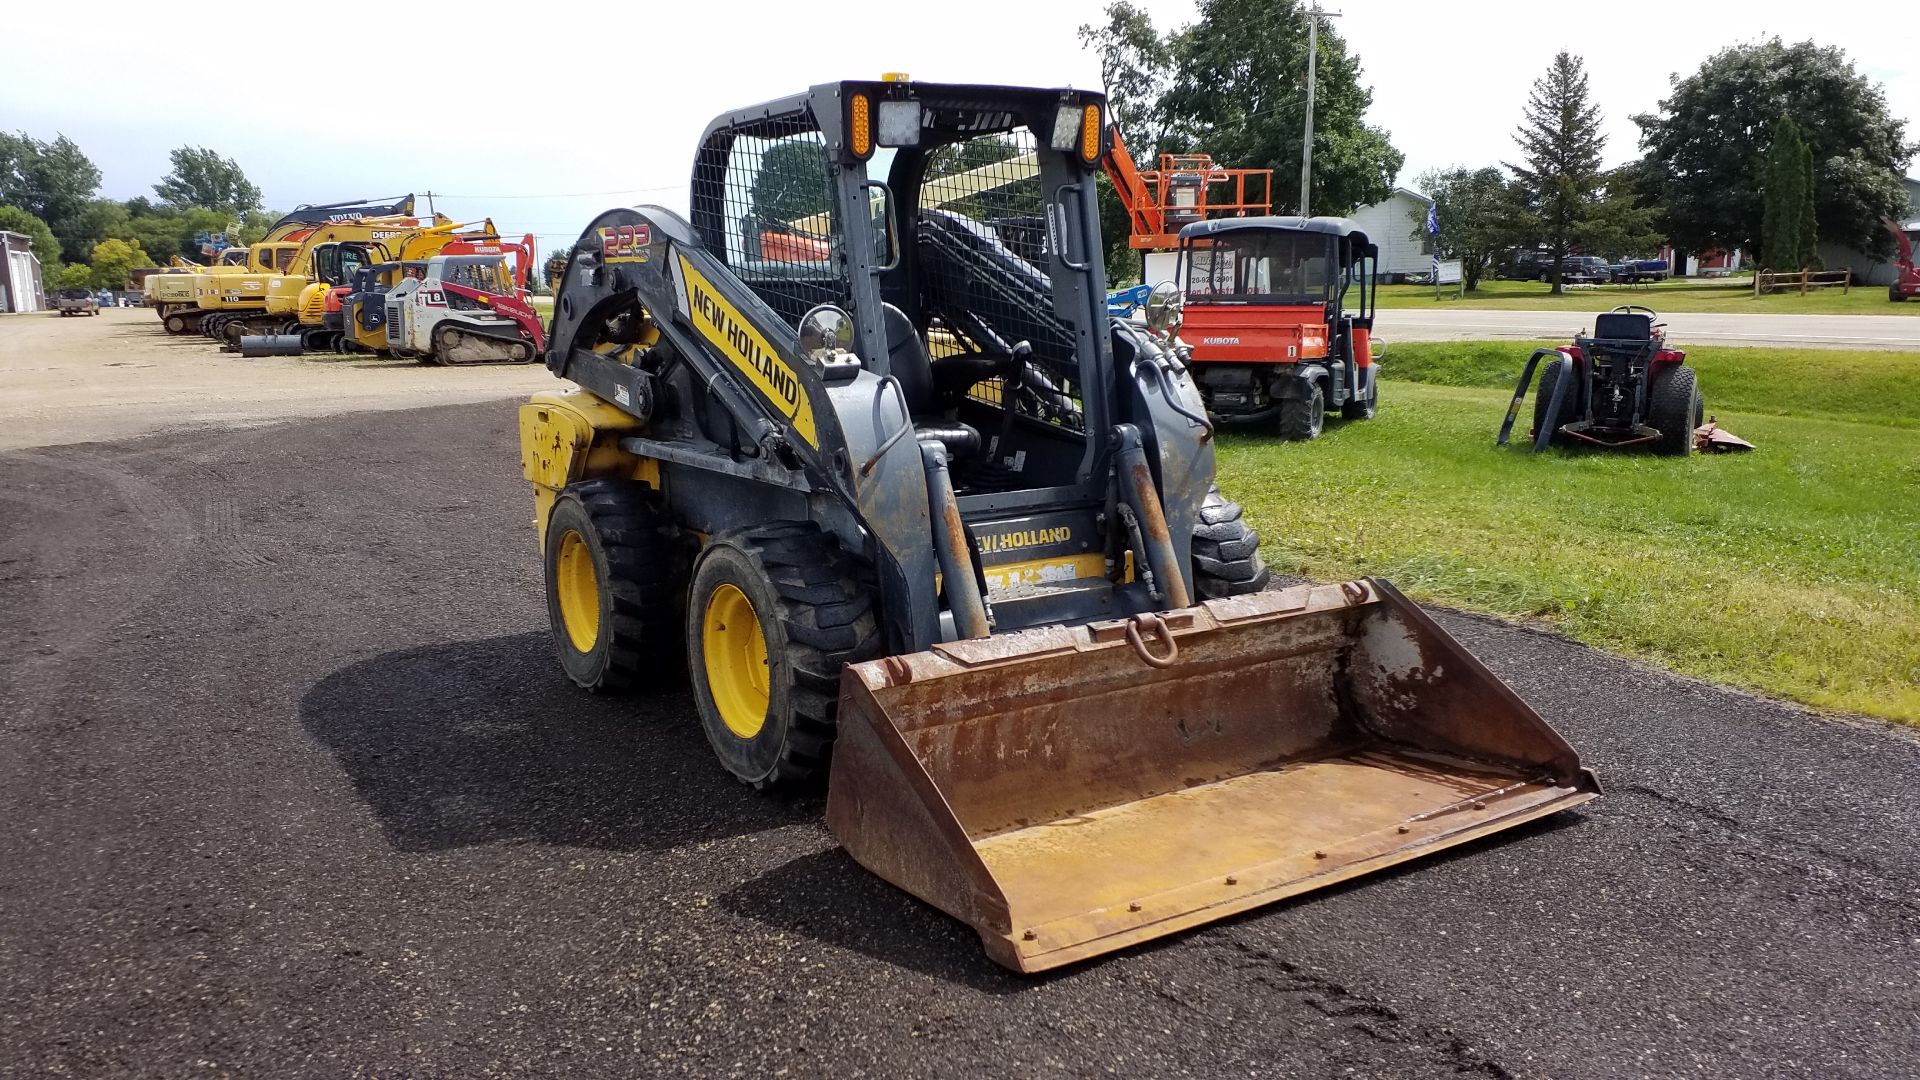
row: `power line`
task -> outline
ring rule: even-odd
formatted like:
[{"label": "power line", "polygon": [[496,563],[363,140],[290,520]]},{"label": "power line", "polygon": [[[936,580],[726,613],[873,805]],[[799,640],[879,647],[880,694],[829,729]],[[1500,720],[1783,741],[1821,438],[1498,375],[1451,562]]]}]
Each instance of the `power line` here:
[{"label": "power line", "polygon": [[433,193],[438,197],[468,199],[537,199],[599,197],[681,190],[683,185],[674,184],[634,189],[624,189],[607,191],[542,194],[458,194],[439,192]]}]

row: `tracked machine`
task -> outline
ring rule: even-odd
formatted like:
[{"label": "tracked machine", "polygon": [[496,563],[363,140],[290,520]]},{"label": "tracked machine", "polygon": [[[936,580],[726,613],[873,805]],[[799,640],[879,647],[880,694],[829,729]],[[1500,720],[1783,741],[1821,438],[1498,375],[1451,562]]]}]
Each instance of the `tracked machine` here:
[{"label": "tracked machine", "polygon": [[534,261],[531,236],[520,247],[516,263],[512,267],[498,255],[441,255],[428,259],[420,276],[403,278],[384,295],[386,351],[435,365],[454,366],[489,363],[530,363],[545,347],[544,327],[529,302],[524,280]]},{"label": "tracked machine", "polygon": [[1598,785],[1567,743],[1422,611],[1381,580],[1269,589],[1256,535],[1214,484],[1214,433],[1190,371],[1143,332],[1108,315],[1094,187],[1107,131],[1103,96],[1074,90],[850,80],[725,115],[708,127],[694,159],[689,220],[657,207],[609,210],[584,230],[561,281],[545,363],[577,388],[537,395],[520,410],[522,469],[532,484],[554,646],[566,675],[589,691],[635,691],[691,679],[700,724],[725,771],[761,789],[828,781],[826,823],[859,864],[975,928],[994,960],[1024,972],[1056,967],[1373,871],[1589,801]]}]

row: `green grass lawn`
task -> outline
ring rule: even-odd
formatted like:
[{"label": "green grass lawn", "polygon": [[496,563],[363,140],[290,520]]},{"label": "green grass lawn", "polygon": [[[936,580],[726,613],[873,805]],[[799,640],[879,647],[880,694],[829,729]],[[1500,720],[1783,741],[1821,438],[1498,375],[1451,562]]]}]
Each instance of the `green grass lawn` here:
[{"label": "green grass lawn", "polygon": [[1447,299],[1436,301],[1432,286],[1394,285],[1381,286],[1377,306],[1384,309],[1440,307],[1475,309],[1603,311],[1617,304],[1640,304],[1662,312],[1816,314],[1864,314],[1920,316],[1920,303],[1890,303],[1886,286],[1859,286],[1844,294],[1838,289],[1812,290],[1804,297],[1796,293],[1772,293],[1755,299],[1750,277],[1723,281],[1671,281],[1635,286],[1615,285],[1570,289],[1560,297],[1550,295],[1550,286],[1537,282],[1483,281],[1477,290],[1456,301],[1449,290]]},{"label": "green grass lawn", "polygon": [[1228,433],[1221,440],[1222,485],[1248,509],[1276,569],[1328,579],[1367,574],[1388,578],[1417,598],[1553,627],[1582,641],[1699,677],[1825,707],[1920,722],[1920,371],[1872,353],[1823,352],[1816,369],[1797,351],[1730,348],[1692,350],[1709,410],[1729,429],[1761,446],[1757,453],[1668,459],[1630,453],[1496,451],[1493,439],[1529,344],[1433,343],[1395,346],[1383,364],[1382,408],[1375,421],[1330,425],[1322,440],[1298,445],[1248,433]]}]

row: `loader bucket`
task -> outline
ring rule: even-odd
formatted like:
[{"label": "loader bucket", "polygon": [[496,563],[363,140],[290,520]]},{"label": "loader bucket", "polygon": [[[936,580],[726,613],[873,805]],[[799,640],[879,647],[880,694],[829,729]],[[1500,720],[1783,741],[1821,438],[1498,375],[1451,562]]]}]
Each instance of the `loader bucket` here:
[{"label": "loader bucket", "polygon": [[928,651],[849,666],[845,671],[827,814],[830,829],[862,866],[974,927],[995,961],[1027,973],[1081,960],[1406,861],[1585,802],[1598,794],[1598,782],[1556,732],[1434,622],[1385,582],[1368,580],[1209,601],[1185,610],[1077,627],[1051,627],[939,645]]}]

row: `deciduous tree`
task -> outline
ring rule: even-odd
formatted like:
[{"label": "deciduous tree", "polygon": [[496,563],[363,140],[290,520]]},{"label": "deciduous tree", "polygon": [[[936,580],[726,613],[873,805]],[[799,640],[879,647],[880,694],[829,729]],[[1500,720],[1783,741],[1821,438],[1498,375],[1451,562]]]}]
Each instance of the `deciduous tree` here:
[{"label": "deciduous tree", "polygon": [[133,269],[155,266],[153,259],[136,244],[112,238],[99,242],[93,249],[91,263],[93,274],[92,282],[95,286],[117,290],[124,288]]},{"label": "deciduous tree", "polygon": [[[1298,175],[1304,119],[1308,32],[1297,0],[1201,0],[1198,20],[1161,39],[1144,13],[1122,2],[1108,6],[1106,24],[1082,26],[1081,37],[1100,55],[1108,93],[1122,125],[1140,125],[1149,134],[1138,137],[1126,126],[1129,145],[1139,157],[1167,151],[1206,152],[1228,167],[1275,169],[1275,208],[1299,206]],[[1386,198],[1405,159],[1382,130],[1364,122],[1372,91],[1362,83],[1360,62],[1333,26],[1323,26],[1318,36],[1312,207],[1324,213],[1340,213]]]},{"label": "deciduous tree", "polygon": [[233,160],[207,148],[183,146],[170,152],[172,169],[153,189],[163,203],[176,209],[197,208],[235,215],[260,208],[263,199],[260,189],[248,180],[240,166]]},{"label": "deciduous tree", "polygon": [[[1473,292],[1503,250],[1516,243],[1515,223],[1520,199],[1507,178],[1499,168],[1456,166],[1424,172],[1417,183],[1434,202],[1439,231],[1437,246],[1440,256],[1461,261],[1465,289]],[[1428,237],[1426,210],[1423,206],[1414,213],[1414,238],[1424,240]]]},{"label": "deciduous tree", "polygon": [[1899,216],[1908,204],[1901,176],[1920,146],[1908,140],[1906,123],[1893,115],[1882,87],[1858,72],[1842,50],[1807,41],[1788,46],[1775,39],[1721,50],[1686,78],[1678,78],[1656,113],[1634,116],[1670,236],[1690,249],[1758,249],[1766,242],[1763,158],[1780,119],[1791,116],[1807,143],[1812,161],[1814,216],[1819,240],[1868,251],[1884,251],[1889,242],[1878,222],[1885,216]]}]

